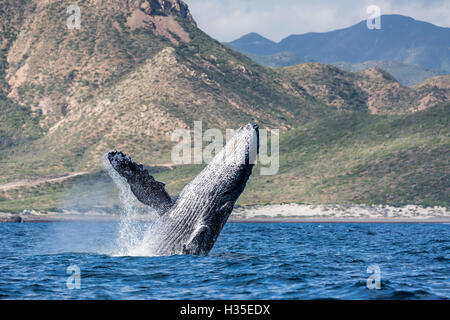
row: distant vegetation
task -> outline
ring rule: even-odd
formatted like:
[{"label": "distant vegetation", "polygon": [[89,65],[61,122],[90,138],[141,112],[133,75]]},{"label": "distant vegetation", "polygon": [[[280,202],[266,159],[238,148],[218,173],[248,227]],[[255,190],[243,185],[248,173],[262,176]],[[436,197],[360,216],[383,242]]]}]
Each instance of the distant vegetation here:
[{"label": "distant vegetation", "polygon": [[[413,87],[404,87],[389,73],[377,67],[353,74],[323,63],[310,63],[273,69],[256,63],[248,57],[221,44],[201,31],[186,12],[178,12],[175,1],[167,1],[175,7],[157,11],[157,16],[141,14],[156,4],[152,1],[82,1],[82,30],[68,30],[65,25],[67,2],[50,0],[43,6],[32,0],[5,0],[0,6],[0,55],[0,186],[10,182],[38,179],[76,172],[86,172],[90,174],[58,182],[0,190],[0,211],[21,212],[24,208],[50,211],[67,209],[116,211],[118,207],[117,193],[108,176],[101,173],[100,157],[107,151],[118,149],[130,155],[137,161],[149,165],[156,178],[166,183],[174,196],[203,166],[184,166],[169,170],[172,131],[179,128],[192,128],[194,120],[202,120],[205,128],[236,128],[255,119],[263,128],[275,128],[281,131],[281,163],[279,175],[260,177],[258,167],[239,203],[243,205],[289,202],[320,203],[366,203],[448,205],[449,107],[444,103],[450,100],[450,75],[438,76]],[[273,43],[255,36],[253,40],[266,47],[265,54],[278,54],[269,50]],[[290,58],[279,53],[279,61]]]},{"label": "distant vegetation", "polygon": [[[239,201],[240,205],[274,204],[291,202],[313,204],[338,203],[391,204],[397,205],[416,204],[427,206],[443,205],[450,208],[450,180],[448,159],[450,159],[450,104],[436,106],[415,114],[400,116],[383,116],[360,113],[343,114],[336,118],[329,118],[309,124],[303,128],[289,131],[281,137],[281,158],[279,174],[274,176],[261,176],[257,165],[246,190]],[[168,187],[175,192],[179,191],[185,182],[195,175],[199,169],[190,172],[182,168],[160,174],[157,177],[168,183]]]},{"label": "distant vegetation", "polygon": [[2,94],[0,92],[0,150],[3,154],[0,157],[1,160],[5,155],[6,149],[22,144],[30,143],[32,140],[36,139],[42,135],[42,130],[39,124],[39,118],[27,108],[16,103]]},{"label": "distant vegetation", "polygon": [[[245,206],[267,204],[292,203],[323,204],[349,203],[402,205],[413,204],[425,206],[450,206],[450,180],[448,160],[450,156],[450,103],[412,114],[400,116],[383,116],[360,113],[343,114],[336,118],[328,118],[311,123],[300,129],[292,130],[282,135],[280,142],[280,172],[274,176],[261,176],[259,164],[255,169],[246,189],[237,205]],[[30,188],[23,188],[1,193],[0,210],[20,210],[24,208],[47,210],[77,209],[86,211],[95,208],[109,213],[119,209],[117,191],[109,177],[103,174],[94,174],[86,177],[77,177],[66,182],[53,185],[47,184]],[[149,168],[157,180],[165,182],[171,195],[176,196],[186,184],[202,170],[202,165],[190,165],[173,169],[161,168]]]},{"label": "distant vegetation", "polygon": [[368,69],[372,67],[377,67],[382,69],[388,72],[392,75],[402,84],[406,86],[411,86],[419,84],[430,78],[437,76],[444,75],[450,73],[442,70],[430,70],[422,67],[418,65],[407,64],[398,62],[388,61],[369,61],[364,63],[352,64],[343,62],[343,63],[337,62],[332,64],[345,71],[355,72],[359,72]]}]

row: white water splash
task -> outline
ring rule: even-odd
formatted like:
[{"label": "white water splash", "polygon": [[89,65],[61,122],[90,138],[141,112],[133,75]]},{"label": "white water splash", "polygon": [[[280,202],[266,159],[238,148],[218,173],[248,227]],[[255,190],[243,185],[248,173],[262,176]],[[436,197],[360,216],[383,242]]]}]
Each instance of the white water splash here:
[{"label": "white water splash", "polygon": [[[241,171],[245,168],[246,162],[255,163],[258,147],[258,137],[253,125],[248,125],[239,129],[233,138],[214,158],[204,170],[182,190],[177,201],[178,205],[175,209],[171,210],[170,214],[166,214],[161,217],[154,211],[154,222],[149,226],[145,226],[138,221],[137,207],[139,203],[133,194],[128,183],[111,165],[106,154],[102,158],[102,162],[106,170],[119,189],[119,198],[123,209],[118,238],[118,251],[116,255],[127,256],[153,256],[160,252],[162,242],[169,231],[168,227],[175,224],[169,219],[182,219],[188,216],[184,209],[194,202],[200,204],[195,208],[196,212],[189,217],[190,228],[193,233],[200,227],[200,223],[210,214],[214,214],[215,203],[213,202],[217,194],[225,194],[229,191],[233,191],[233,185],[240,182],[236,181],[240,176]],[[181,248],[170,249],[168,254],[181,254],[181,252],[173,252]],[[205,189],[209,192],[205,197]],[[184,239],[188,244],[190,239]]]},{"label": "white water splash", "polygon": [[162,237],[166,231],[166,228],[163,227],[167,223],[166,219],[169,219],[166,217],[158,217],[144,230],[142,230],[140,241],[136,242],[128,248],[127,256],[157,256],[157,249]]},{"label": "white water splash", "polygon": [[129,185],[124,178],[117,173],[110,164],[107,158],[107,153],[102,158],[102,163],[105,169],[115,183],[119,190],[119,198],[121,207],[119,228],[116,243],[116,250],[111,254],[114,256],[152,256],[151,251],[146,249],[144,245],[147,241],[151,243],[148,238],[148,234],[152,234],[152,231],[156,231],[154,227],[159,219],[159,215],[155,211],[148,207],[145,213],[155,220],[150,225],[140,222],[142,207],[133,194]]}]

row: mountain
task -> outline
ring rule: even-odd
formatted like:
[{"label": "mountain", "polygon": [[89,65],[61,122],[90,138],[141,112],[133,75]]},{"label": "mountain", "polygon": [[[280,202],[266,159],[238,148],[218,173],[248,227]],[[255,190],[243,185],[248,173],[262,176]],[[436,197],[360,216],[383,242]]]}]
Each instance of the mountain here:
[{"label": "mountain", "polygon": [[366,70],[373,67],[376,67],[386,71],[396,78],[400,83],[406,86],[412,86],[417,85],[432,77],[449,74],[442,70],[430,70],[417,65],[408,64],[392,61],[368,61],[361,63],[353,64],[345,62],[339,62],[332,64],[345,71],[358,72]]},{"label": "mountain", "polygon": [[223,43],[227,46],[237,51],[241,52],[245,54],[253,54],[259,56],[268,56],[280,52],[278,49],[278,43],[264,37],[258,33],[252,32],[241,37],[233,41]]},{"label": "mountain", "polygon": [[264,203],[300,202],[317,204],[324,203],[340,203],[389,204],[404,205],[413,203],[428,206],[440,205],[450,207],[450,180],[448,160],[450,156],[450,104],[446,103],[414,113],[400,116],[370,115],[358,113],[343,113],[333,119],[325,119],[288,132],[280,139],[280,172],[277,176],[269,177],[258,176],[250,182],[249,191],[242,200],[242,204],[249,205]]},{"label": "mountain", "polygon": [[[382,15],[381,20],[381,29],[368,29],[365,21],[344,29],[321,33],[310,33],[299,35],[291,35],[277,43],[270,44],[269,40],[254,34],[250,37],[246,36],[226,44],[237,51],[256,56],[266,56],[266,60],[276,61],[279,54],[291,56],[290,64],[297,63],[298,59],[331,64],[339,62],[345,62],[354,64],[369,61],[394,61],[409,64],[419,65],[427,69],[450,71],[450,51],[448,45],[450,41],[450,28],[441,27],[400,15]],[[259,37],[260,41],[245,41],[255,39]]]},{"label": "mountain", "polygon": [[269,55],[274,54],[278,51],[276,50],[277,44],[273,41],[266,38],[256,33],[250,33],[228,44],[232,48],[242,52],[247,53],[258,55]]},{"label": "mountain", "polygon": [[[441,206],[450,207],[450,177],[448,173],[448,160],[450,156],[450,118],[450,104],[442,104],[411,114],[390,116],[386,115],[371,115],[363,112],[343,113],[334,118],[327,118],[309,123],[301,128],[291,130],[282,135],[280,141],[280,172],[273,176],[259,176],[259,164],[254,169],[254,173],[238,203],[242,206],[288,203],[329,204],[371,204]],[[107,174],[95,173],[58,182],[42,184],[38,186],[17,188],[6,191],[0,190],[0,211],[20,212],[25,208],[47,211],[74,210],[85,212],[117,212],[119,205],[116,188]],[[157,180],[166,182],[170,194],[176,194],[194,177],[202,170],[202,164],[172,168],[154,167],[148,168]]]},{"label": "mountain", "polygon": [[4,1],[0,3],[0,32],[1,36],[0,41],[0,133],[0,150],[9,147],[25,143],[40,136],[42,131],[39,125],[38,119],[38,115],[28,108],[21,105],[11,99],[7,96],[9,89],[6,76],[8,65],[7,56],[21,25],[29,11],[22,1]]},{"label": "mountain", "polygon": [[[334,119],[340,119],[339,130],[356,121],[352,114],[370,121],[393,121],[449,100],[449,80],[442,76],[411,88],[404,87],[388,73],[376,68],[357,73],[345,72],[334,67],[316,63],[277,69],[265,67],[211,38],[198,28],[185,3],[178,0],[132,0],[124,1],[88,0],[81,2],[81,29],[67,28],[67,8],[72,1],[5,0],[0,5],[0,63],[0,210],[20,211],[26,208],[49,210],[90,199],[89,206],[102,198],[107,205],[112,200],[109,179],[102,177],[100,158],[107,151],[117,148],[133,156],[136,161],[150,165],[153,171],[174,190],[202,166],[186,166],[170,170],[170,154],[175,142],[171,141],[172,132],[179,128],[192,128],[194,120],[203,120],[203,128],[236,128],[254,119],[264,128],[280,129],[282,137],[301,128],[314,129],[313,124],[322,126]],[[253,42],[265,42],[253,36]],[[421,152],[426,153],[431,147],[425,147]]]},{"label": "mountain", "polygon": [[438,76],[412,88],[401,85],[392,75],[381,69],[374,67],[357,73],[345,72],[333,66],[317,63],[308,63],[277,69],[296,85],[323,102],[340,110],[356,110],[369,112],[373,114],[396,114],[426,109],[428,106],[446,102],[450,100],[450,75]]},{"label": "mountain", "polygon": [[[20,104],[25,111],[19,116],[25,119],[13,127],[18,128],[23,123],[38,124],[41,131],[32,136],[33,141],[16,145],[5,144],[0,165],[0,180],[12,180],[21,178],[90,170],[100,168],[99,156],[108,149],[119,148],[132,154],[145,155],[150,163],[166,163],[170,158],[171,134],[176,128],[190,128],[194,120],[202,119],[205,127],[233,128],[257,118],[261,125],[287,129],[329,113],[327,106],[303,91],[291,87],[278,73],[254,63],[248,58],[225,47],[198,29],[185,4],[177,0],[159,0],[115,2],[105,1],[86,1],[81,4],[82,21],[80,30],[70,30],[66,26],[68,1],[21,1],[24,10],[15,8],[17,3],[11,0],[8,12],[2,19],[8,26],[11,19],[18,22],[3,58],[6,65],[4,78],[8,85],[6,96],[11,103]],[[27,14],[23,19],[16,19],[15,15]],[[5,120],[5,125],[14,119]]]},{"label": "mountain", "polygon": [[[355,72],[363,71],[373,67],[379,68],[389,73],[403,85],[406,86],[414,86],[430,78],[435,76],[448,74],[449,72],[442,70],[430,70],[418,65],[404,63],[393,61],[368,61],[360,63],[338,62],[330,63],[344,71]],[[297,56],[290,52],[283,52],[270,55],[259,55],[246,53],[241,51],[254,61],[267,66],[274,67],[282,67],[300,64],[309,62],[305,59]]]}]

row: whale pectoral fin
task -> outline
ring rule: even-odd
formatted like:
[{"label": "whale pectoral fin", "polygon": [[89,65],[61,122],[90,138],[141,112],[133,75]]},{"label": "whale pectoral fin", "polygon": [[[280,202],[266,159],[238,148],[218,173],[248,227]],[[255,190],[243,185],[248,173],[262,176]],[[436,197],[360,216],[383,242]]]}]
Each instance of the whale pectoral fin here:
[{"label": "whale pectoral fin", "polygon": [[155,180],[143,166],[134,162],[126,155],[121,152],[109,152],[107,157],[113,169],[121,176],[125,178],[130,187],[131,191],[140,202],[154,208],[161,216],[170,209],[173,204],[173,200],[172,199],[165,189],[165,184]]},{"label": "whale pectoral fin", "polygon": [[207,254],[208,250],[208,245],[209,239],[211,235],[211,230],[207,225],[202,225],[196,229],[190,240],[187,244],[183,245],[183,254],[196,255]]}]

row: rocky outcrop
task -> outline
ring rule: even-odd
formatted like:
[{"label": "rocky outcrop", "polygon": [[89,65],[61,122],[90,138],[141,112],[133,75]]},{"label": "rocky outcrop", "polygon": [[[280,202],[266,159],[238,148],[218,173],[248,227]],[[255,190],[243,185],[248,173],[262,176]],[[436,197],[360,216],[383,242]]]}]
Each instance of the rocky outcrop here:
[{"label": "rocky outcrop", "polygon": [[1,213],[0,211],[0,223],[6,223],[4,222],[11,223],[19,223],[23,222],[23,220],[21,216],[16,214]]},{"label": "rocky outcrop", "polygon": [[164,16],[160,15],[149,15],[139,9],[135,9],[131,15],[127,20],[127,25],[133,30],[140,28],[150,28],[154,34],[168,38],[171,42],[178,46],[179,42],[174,36],[175,34],[182,42],[190,42],[190,37],[189,35],[178,22],[173,15]]},{"label": "rocky outcrop", "polygon": [[170,14],[184,18],[188,18],[191,22],[195,23],[191,15],[187,4],[180,0],[145,0],[141,2],[140,7],[146,14],[151,15],[163,15]]}]

